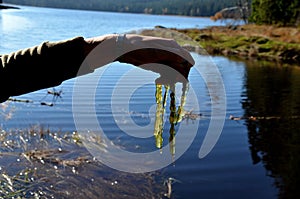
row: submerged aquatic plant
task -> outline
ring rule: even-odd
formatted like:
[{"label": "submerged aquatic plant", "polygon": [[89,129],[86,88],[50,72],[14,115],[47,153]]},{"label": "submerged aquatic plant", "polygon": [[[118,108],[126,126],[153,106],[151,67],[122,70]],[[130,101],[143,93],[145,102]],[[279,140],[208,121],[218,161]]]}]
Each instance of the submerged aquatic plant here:
[{"label": "submerged aquatic plant", "polygon": [[[168,93],[170,96],[170,108],[169,121],[170,125],[169,134],[170,152],[174,157],[175,153],[175,136],[176,132],[175,127],[178,124],[184,119],[188,118],[189,113],[184,110],[184,107],[186,103],[186,99],[188,91],[189,86],[188,82],[183,83],[181,99],[180,100],[180,106],[176,107],[175,84],[168,85],[164,85],[164,89],[162,84],[156,84],[156,91],[155,95],[156,99],[156,108],[155,121],[154,134],[156,142],[156,147],[160,149],[163,147],[163,136],[162,136],[164,129],[164,116],[166,111],[167,99]],[[165,94],[163,96],[163,89]]]}]

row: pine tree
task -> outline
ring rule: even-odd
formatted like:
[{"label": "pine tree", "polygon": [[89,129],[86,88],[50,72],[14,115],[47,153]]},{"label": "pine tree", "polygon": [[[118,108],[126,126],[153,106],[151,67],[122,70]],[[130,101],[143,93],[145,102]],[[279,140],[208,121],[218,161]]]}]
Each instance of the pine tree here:
[{"label": "pine tree", "polygon": [[253,0],[252,3],[252,14],[250,18],[250,22],[251,21],[258,24],[273,24],[285,26],[295,25],[300,14],[300,0]]}]

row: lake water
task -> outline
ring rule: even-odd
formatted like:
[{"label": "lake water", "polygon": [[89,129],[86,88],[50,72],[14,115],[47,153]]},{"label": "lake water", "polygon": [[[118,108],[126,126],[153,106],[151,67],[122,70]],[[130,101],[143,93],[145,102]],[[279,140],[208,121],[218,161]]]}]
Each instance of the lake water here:
[{"label": "lake water", "polygon": [[[232,60],[224,57],[204,57],[192,52],[196,64],[190,75],[190,85],[196,96],[195,100],[187,99],[186,110],[200,115],[196,120],[186,119],[179,124],[188,130],[176,139],[175,149],[164,149],[162,153],[169,153],[176,157],[176,161],[160,170],[159,180],[151,183],[164,185],[161,179],[176,178],[172,186],[172,198],[292,198],[299,195],[299,160],[300,72],[300,67],[282,67],[274,63]],[[152,28],[157,25],[180,28],[201,28],[213,25],[223,25],[211,21],[207,18],[201,18],[113,13],[25,7],[18,10],[1,10],[0,15],[0,54],[36,45],[46,40],[53,41],[79,36],[88,37],[111,33],[124,33],[145,28]],[[146,153],[156,150],[157,139],[150,135],[146,138],[135,138],[122,133],[121,124],[135,132],[152,125],[155,118],[155,74],[141,73],[137,76],[131,76],[130,70],[143,71],[130,65],[115,63],[104,69],[88,75],[85,86],[86,90],[94,83],[91,79],[101,76],[95,95],[95,112],[103,130],[114,144],[122,146],[126,150],[136,153]],[[62,91],[61,96],[54,101],[52,95],[47,95],[47,91],[54,88],[45,89],[24,95],[16,98],[32,100],[34,103],[6,102],[1,104],[0,117],[1,129],[8,131],[40,126],[64,132],[76,131],[72,106],[74,78],[55,88],[56,91]],[[197,156],[212,119],[212,105],[222,98],[213,80],[210,69],[203,61],[211,58],[210,63],[218,69],[224,85],[227,103],[224,127],[218,140],[210,153],[202,159]],[[184,153],[180,154],[181,148],[190,137],[189,132],[196,124],[198,128],[194,138]],[[168,144],[172,124],[166,122],[163,135],[164,145]],[[89,115],[86,99],[82,97],[80,107],[82,115]],[[128,179],[129,186],[142,187],[140,181]],[[128,102],[123,88],[131,90],[133,94]],[[120,76],[129,78],[119,87]],[[40,102],[55,103],[52,107],[42,106]],[[5,160],[1,159],[0,171],[6,167]],[[85,183],[83,187],[74,190],[80,192],[90,185]],[[144,85],[136,89],[136,83],[132,79]],[[197,68],[204,67],[200,75],[195,68]],[[205,83],[205,75],[211,75],[209,80]],[[217,93],[209,93],[210,89],[217,89]],[[101,178],[101,171],[94,175]],[[238,120],[232,120],[229,116],[234,116]],[[149,82],[142,82],[150,76]],[[114,94],[116,87],[121,89]],[[114,98],[115,108],[111,103]],[[166,115],[171,113],[166,109]],[[128,194],[125,198],[131,198]]]}]

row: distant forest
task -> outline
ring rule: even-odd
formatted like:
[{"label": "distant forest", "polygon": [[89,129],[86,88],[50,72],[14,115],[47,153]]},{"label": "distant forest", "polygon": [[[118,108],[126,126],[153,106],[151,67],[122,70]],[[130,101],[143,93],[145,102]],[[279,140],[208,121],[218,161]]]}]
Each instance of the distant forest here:
[{"label": "distant forest", "polygon": [[172,0],[108,0],[43,0],[4,0],[4,3],[45,7],[61,8],[78,9],[90,10],[107,11],[117,12],[140,13],[152,14],[165,15],[173,15],[196,16],[211,16],[222,9],[227,7],[236,6],[238,1],[239,0]]}]

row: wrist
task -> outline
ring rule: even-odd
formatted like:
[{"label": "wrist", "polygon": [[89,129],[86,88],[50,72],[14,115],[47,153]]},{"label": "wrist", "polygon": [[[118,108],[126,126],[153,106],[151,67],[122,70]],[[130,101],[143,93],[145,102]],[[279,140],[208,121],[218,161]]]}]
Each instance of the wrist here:
[{"label": "wrist", "polygon": [[109,34],[107,35],[96,37],[89,38],[85,39],[85,41],[83,47],[84,51],[84,55],[86,56],[96,47],[100,44],[105,41],[110,41],[108,40],[115,41],[116,41],[118,36],[117,34]]},{"label": "wrist", "polygon": [[118,58],[124,54],[124,45],[126,37],[126,34],[118,34],[116,38],[116,57]]},{"label": "wrist", "polygon": [[111,34],[107,35],[85,39],[84,49],[84,53],[86,58],[85,63],[91,70],[93,70],[100,67],[112,62],[116,61],[116,55],[117,41],[118,35],[116,34]]}]

